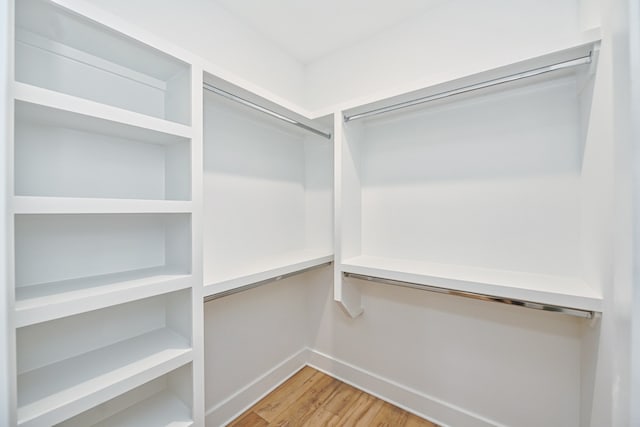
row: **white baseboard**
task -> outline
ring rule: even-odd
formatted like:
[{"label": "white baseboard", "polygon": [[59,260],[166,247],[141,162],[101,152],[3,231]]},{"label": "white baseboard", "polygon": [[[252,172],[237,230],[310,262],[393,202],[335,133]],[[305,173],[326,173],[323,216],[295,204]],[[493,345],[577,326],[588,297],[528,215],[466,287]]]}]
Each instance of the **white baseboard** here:
[{"label": "white baseboard", "polygon": [[205,416],[205,425],[208,427],[217,427],[224,426],[237,417],[289,378],[299,370],[306,365],[309,355],[309,350],[305,348],[287,359],[264,374],[222,402],[206,411]]},{"label": "white baseboard", "polygon": [[309,358],[307,364],[329,375],[401,408],[444,427],[448,426],[463,427],[504,427],[503,425],[448,403],[365,370],[317,351],[308,349]]},{"label": "white baseboard", "polygon": [[273,368],[222,402],[206,411],[205,422],[207,427],[219,427],[225,425],[237,417],[289,378],[304,366],[308,365],[370,394],[444,427],[506,427],[501,424],[405,386],[315,350],[305,348]]}]

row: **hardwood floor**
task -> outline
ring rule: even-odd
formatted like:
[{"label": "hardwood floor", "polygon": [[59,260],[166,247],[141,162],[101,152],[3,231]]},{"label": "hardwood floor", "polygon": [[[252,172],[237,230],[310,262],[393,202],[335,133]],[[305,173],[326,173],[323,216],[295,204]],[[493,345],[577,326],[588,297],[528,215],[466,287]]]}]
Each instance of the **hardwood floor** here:
[{"label": "hardwood floor", "polygon": [[349,426],[368,427],[378,426],[397,427],[438,427],[434,424],[418,417],[314,369],[308,366],[303,368],[297,373],[231,423],[228,427],[271,427],[275,426],[288,427]]}]

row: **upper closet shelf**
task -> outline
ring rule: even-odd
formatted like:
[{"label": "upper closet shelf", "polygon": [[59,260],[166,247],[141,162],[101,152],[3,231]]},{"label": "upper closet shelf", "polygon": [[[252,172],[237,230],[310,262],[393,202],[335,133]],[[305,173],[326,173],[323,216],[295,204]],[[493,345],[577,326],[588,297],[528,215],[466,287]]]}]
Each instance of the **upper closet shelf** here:
[{"label": "upper closet shelf", "polygon": [[327,264],[333,262],[333,255],[322,251],[305,250],[267,257],[250,265],[245,265],[244,271],[238,270],[214,277],[205,277],[204,295],[206,300],[213,299],[253,287],[257,285],[282,278]]},{"label": "upper closet shelf", "polygon": [[188,125],[191,121],[191,69],[188,64],[53,2],[44,0],[21,0],[16,3],[15,62],[15,77],[17,81],[138,113]]},{"label": "upper closet shelf", "polygon": [[[223,84],[220,79],[217,87],[209,83],[204,82],[203,89],[207,91],[266,115],[329,140],[332,138],[331,132],[320,128],[309,120],[301,117],[297,114],[286,110],[280,106],[247,91],[243,90],[228,83]],[[233,92],[240,92],[242,95],[237,94]],[[225,88],[218,87],[223,85]]]},{"label": "upper closet shelf", "polygon": [[13,90],[14,98],[24,106],[19,108],[24,109],[34,120],[59,126],[78,128],[97,133],[117,134],[123,138],[134,139],[142,139],[159,144],[165,144],[170,143],[178,137],[188,139],[193,137],[192,127],[177,123],[88,100],[27,84],[16,82]]},{"label": "upper closet shelf", "polygon": [[585,282],[579,278],[556,276],[474,267],[367,256],[360,256],[344,260],[340,271],[370,278],[404,282],[408,285],[422,285],[447,290],[471,293],[481,296],[509,299],[560,308],[566,308],[591,312],[602,312],[602,297]]},{"label": "upper closet shelf", "polygon": [[479,91],[486,92],[496,90],[507,84],[514,85],[533,79],[545,79],[547,75],[556,75],[560,73],[573,74],[586,71],[593,71],[595,67],[581,67],[595,62],[594,58],[599,41],[594,41],[504,66],[463,77],[428,86],[420,89],[393,96],[344,110],[344,118],[346,122],[378,115],[428,103],[466,95],[470,96]]}]

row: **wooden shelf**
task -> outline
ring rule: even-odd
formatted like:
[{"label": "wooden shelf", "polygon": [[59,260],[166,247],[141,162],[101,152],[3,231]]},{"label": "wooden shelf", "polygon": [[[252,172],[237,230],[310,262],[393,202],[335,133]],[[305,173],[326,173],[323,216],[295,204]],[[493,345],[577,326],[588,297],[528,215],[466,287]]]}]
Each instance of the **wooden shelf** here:
[{"label": "wooden shelf", "polygon": [[205,297],[214,295],[259,282],[274,279],[278,277],[324,264],[333,261],[333,254],[329,254],[325,252],[308,250],[284,254],[276,256],[266,257],[252,264],[247,263],[247,269],[242,272],[229,273],[223,276],[216,276],[205,278],[204,295]]},{"label": "wooden shelf", "polygon": [[464,266],[368,256],[358,256],[344,261],[341,265],[341,271],[356,274],[431,286],[459,291],[475,293],[499,297],[598,312],[602,312],[602,297],[585,282],[579,278],[555,276]]},{"label": "wooden shelf", "polygon": [[13,213],[18,214],[92,214],[147,213],[191,213],[194,205],[189,201],[157,200],[122,199],[83,198],[65,197],[45,197],[17,196],[13,199]]},{"label": "wooden shelf", "polygon": [[159,329],[152,332],[34,370],[20,374],[18,378],[18,426],[52,425],[64,420],[181,366],[192,360],[192,351],[188,340],[169,329]]},{"label": "wooden shelf", "polygon": [[62,127],[67,127],[118,136],[123,138],[143,140],[160,144],[168,144],[176,141],[176,137],[188,139],[193,137],[192,127],[142,114],[54,91],[23,83],[15,82],[13,89],[14,99],[26,104],[21,105],[16,108],[16,113],[28,113],[29,119]]},{"label": "wooden shelf", "polygon": [[37,323],[144,298],[190,287],[192,282],[190,275],[174,271],[166,267],[157,267],[104,275],[20,287],[16,287],[15,321],[18,328]]},{"label": "wooden shelf", "polygon": [[164,391],[153,396],[111,417],[106,420],[96,424],[92,427],[133,427],[146,426],[169,427],[189,427],[193,425],[193,422],[189,408],[170,391]]}]

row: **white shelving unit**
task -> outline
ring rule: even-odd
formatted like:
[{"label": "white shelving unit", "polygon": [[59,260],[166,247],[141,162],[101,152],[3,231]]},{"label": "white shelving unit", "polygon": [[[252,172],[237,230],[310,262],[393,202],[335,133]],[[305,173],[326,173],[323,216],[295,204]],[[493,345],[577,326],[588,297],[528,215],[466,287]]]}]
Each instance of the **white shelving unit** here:
[{"label": "white shelving unit", "polygon": [[[509,299],[596,312],[602,310],[602,295],[582,278],[580,219],[590,214],[581,210],[582,174],[582,155],[587,137],[596,52],[594,43],[569,49],[397,97],[346,111],[347,122],[337,118],[336,152],[337,236],[339,243],[335,277],[336,297],[354,317],[362,311],[356,284],[342,276],[346,273]],[[593,51],[591,65],[578,65],[477,90],[465,89],[482,83],[589,56]],[[389,106],[431,97],[431,102],[386,112]],[[381,109],[384,113],[348,121],[364,112]],[[456,96],[440,96],[450,91]]]},{"label": "white shelving unit", "polygon": [[[190,290],[173,293],[29,326],[19,329],[17,335],[18,367],[18,425],[49,425],[54,424],[154,378],[192,361],[190,338],[191,313],[188,309],[191,302]],[[95,334],[95,328],[100,324],[101,334]]]},{"label": "white shelving unit", "polygon": [[84,427],[88,426],[111,427],[135,427],[143,425],[148,425],[170,427],[190,427],[193,423],[189,409],[185,403],[191,400],[189,384],[191,375],[191,365],[189,364],[160,377],[78,415],[58,425],[62,427]]},{"label": "white shelving unit", "polygon": [[124,426],[131,425],[189,426],[202,424],[202,312],[200,226],[201,95],[202,73],[180,52],[165,53],[143,42],[145,35],[118,28],[119,23],[77,1],[21,0],[15,2],[15,81],[12,88],[12,168],[11,226],[13,310],[16,374],[11,392],[15,395],[13,421],[17,426],[80,425]]},{"label": "white shelving unit", "polygon": [[[93,115],[81,114],[73,99],[53,100],[57,96],[21,96],[15,106],[15,190],[17,195],[23,196],[168,200],[190,200],[190,152],[189,129],[157,120],[153,124],[131,118],[130,123],[138,122],[138,127],[109,119],[108,111],[97,112]],[[64,107],[69,104],[75,105],[75,112]],[[19,95],[29,90],[18,90]]]},{"label": "white shelving unit", "polygon": [[[205,295],[210,296],[331,262],[333,258],[331,235],[332,177],[332,142],[323,137],[213,93],[205,92],[204,179],[204,273]],[[252,101],[275,109],[278,114],[293,117],[302,122],[309,121],[263,100],[257,99]],[[250,98],[250,95],[238,89],[225,86],[225,90]],[[205,76],[205,80],[221,85],[210,76]],[[315,127],[322,127],[324,122],[320,119]]]},{"label": "white shelving unit", "polygon": [[111,29],[101,25],[47,0],[21,0],[16,2],[16,27],[15,72],[17,81],[135,112],[184,124],[190,125],[191,103],[190,89],[191,73],[188,64],[130,38],[125,37]]}]

